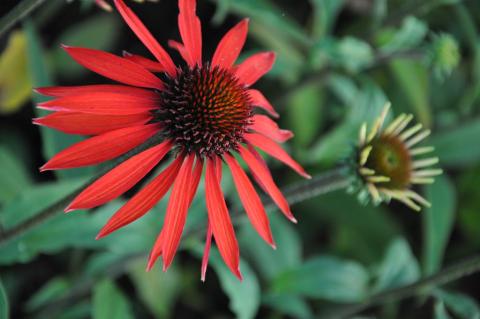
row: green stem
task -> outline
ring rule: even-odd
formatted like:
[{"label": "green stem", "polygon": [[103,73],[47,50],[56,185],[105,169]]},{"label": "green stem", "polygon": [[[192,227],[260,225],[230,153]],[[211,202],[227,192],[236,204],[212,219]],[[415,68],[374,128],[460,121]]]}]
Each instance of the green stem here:
[{"label": "green stem", "polygon": [[332,319],[337,319],[348,318],[369,308],[386,302],[398,301],[409,297],[422,295],[430,291],[434,288],[441,286],[459,279],[473,274],[480,271],[480,255],[477,255],[446,268],[438,273],[427,277],[409,285],[398,288],[385,291],[374,295],[360,303],[342,306],[340,310],[338,311],[322,317]]},{"label": "green stem", "polygon": [[29,14],[35,9],[45,2],[47,0],[24,0],[18,4],[8,13],[0,19],[0,37],[14,25]]},{"label": "green stem", "polygon": [[60,212],[70,203],[81,190],[114,167],[145,150],[163,141],[164,138],[161,134],[157,134],[149,139],[144,143],[138,146],[120,157],[105,169],[97,176],[89,180],[83,185],[66,196],[48,207],[37,214],[18,225],[9,229],[5,229],[0,235],[0,247],[4,245],[9,241],[23,234],[48,220]]}]

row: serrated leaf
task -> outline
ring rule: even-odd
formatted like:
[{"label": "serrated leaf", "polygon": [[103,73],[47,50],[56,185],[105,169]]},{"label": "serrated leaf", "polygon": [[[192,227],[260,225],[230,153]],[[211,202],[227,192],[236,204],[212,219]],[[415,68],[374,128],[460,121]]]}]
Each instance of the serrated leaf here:
[{"label": "serrated leaf", "polygon": [[423,258],[424,270],[425,274],[429,275],[434,273],[440,269],[447,243],[448,243],[455,219],[456,197],[455,189],[447,176],[438,176],[434,184],[430,185],[426,188],[426,196],[433,206],[426,209],[423,213],[424,237]]},{"label": "serrated leaf", "polygon": [[287,271],[280,275],[274,280],[272,290],[278,293],[293,293],[313,298],[339,302],[351,302],[360,301],[366,296],[369,276],[363,266],[353,261],[344,260],[331,256],[320,256],[311,259],[293,270]]},{"label": "serrated leaf", "polygon": [[93,292],[93,300],[92,315],[93,319],[109,319],[113,318],[118,319],[127,319],[134,318],[130,303],[124,295],[113,282],[107,279],[104,279],[95,285]]},{"label": "serrated leaf", "polygon": [[375,286],[374,287],[374,292],[377,292],[394,288],[410,284],[410,283],[414,282],[420,278],[420,271],[418,263],[409,246],[408,242],[402,238],[396,238],[390,245],[387,250],[383,260],[380,265],[377,272],[378,273]]}]

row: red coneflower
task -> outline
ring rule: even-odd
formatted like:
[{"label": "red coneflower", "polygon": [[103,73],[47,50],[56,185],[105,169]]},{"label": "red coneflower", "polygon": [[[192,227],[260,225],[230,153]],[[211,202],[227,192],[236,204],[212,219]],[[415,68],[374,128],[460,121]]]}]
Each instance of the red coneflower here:
[{"label": "red coneflower", "polygon": [[[292,137],[291,132],[279,129],[276,123],[267,116],[253,113],[254,106],[262,108],[274,116],[278,116],[262,93],[250,87],[272,67],[275,56],[272,52],[255,54],[240,64],[234,65],[246,39],[248,20],[241,21],[222,38],[210,63],[202,62],[201,22],[196,15],[196,0],[180,0],[178,21],[182,43],[170,41],[170,45],[177,50],[186,62],[186,67],[176,67],[170,57],[132,11],[120,0],[116,0],[115,5],[127,24],[156,58],[157,62],[135,55],[127,54],[123,57],[92,49],[64,46],[65,51],[80,64],[92,71],[123,84],[41,88],[37,92],[56,98],[38,106],[56,112],[35,120],[36,124],[43,125],[71,134],[95,135],[62,151],[44,165],[41,171],[81,167],[113,159],[140,145],[155,135],[163,137],[163,142],[132,157],[110,171],[80,193],[65,211],[94,208],[118,197],[137,183],[169,153],[175,158],[164,171],[143,188],[115,213],[99,233],[98,239],[136,220],[145,214],[172,188],[163,228],[155,243],[148,262],[148,270],[161,255],[164,271],[169,267],[179,244],[189,207],[197,189],[204,165],[206,166],[205,187],[208,222],[207,238],[202,266],[202,280],[204,279],[212,235],[226,264],[237,277],[241,278],[239,267],[239,249],[220,184],[222,161],[229,167],[241,201],[253,226],[267,243],[275,247],[266,213],[258,194],[234,155],[238,153],[245,162],[261,188],[268,193],[281,210],[291,221],[295,221],[287,202],[274,182],[270,173],[256,147],[286,164],[305,177],[309,177],[298,163],[293,160],[276,142],[283,142]],[[159,78],[151,72],[159,73]]]}]

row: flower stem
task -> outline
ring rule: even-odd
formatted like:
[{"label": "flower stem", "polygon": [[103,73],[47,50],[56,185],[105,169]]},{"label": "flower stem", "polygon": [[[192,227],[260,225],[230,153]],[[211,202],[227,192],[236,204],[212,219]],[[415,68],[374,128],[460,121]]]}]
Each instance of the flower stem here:
[{"label": "flower stem", "polygon": [[157,134],[149,139],[144,143],[140,145],[123,155],[102,171],[99,175],[94,177],[72,192],[32,217],[17,225],[9,229],[4,229],[0,234],[0,247],[2,246],[12,239],[17,237],[43,223],[60,212],[69,204],[82,189],[113,168],[137,154],[163,141],[164,137],[160,134]]},{"label": "flower stem", "polygon": [[13,26],[22,19],[47,0],[24,0],[19,3],[8,13],[0,19],[0,37]]},{"label": "flower stem", "polygon": [[339,311],[331,313],[325,316],[320,316],[323,318],[336,319],[349,318],[373,306],[387,302],[398,301],[409,297],[422,295],[430,291],[435,288],[473,274],[480,271],[480,255],[476,255],[453,265],[442,270],[436,274],[429,276],[411,284],[401,287],[389,290],[373,295],[360,303],[342,306]]}]

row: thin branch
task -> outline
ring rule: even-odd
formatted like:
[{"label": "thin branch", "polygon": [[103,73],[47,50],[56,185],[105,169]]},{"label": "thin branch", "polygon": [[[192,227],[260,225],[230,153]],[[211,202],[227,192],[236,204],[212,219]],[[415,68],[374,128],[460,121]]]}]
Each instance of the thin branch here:
[{"label": "thin branch", "polygon": [[149,139],[144,143],[138,146],[120,157],[105,169],[97,176],[89,180],[71,193],[56,202],[32,217],[17,225],[9,229],[4,229],[2,233],[0,233],[0,247],[1,247],[11,240],[40,225],[62,211],[75,197],[81,190],[114,167],[145,150],[161,142],[164,138],[161,134],[157,134]]},{"label": "thin branch", "polygon": [[439,287],[464,277],[471,275],[480,271],[480,254],[459,262],[435,274],[408,285],[398,288],[385,291],[372,296],[363,302],[349,305],[343,305],[340,310],[325,316],[319,316],[323,318],[338,319],[348,318],[369,308],[386,302],[398,301],[410,297],[422,295],[430,291],[434,288]]},{"label": "thin branch", "polygon": [[0,19],[0,37],[13,26],[18,22],[29,14],[35,9],[45,2],[47,0],[24,0],[18,4],[8,13]]}]

